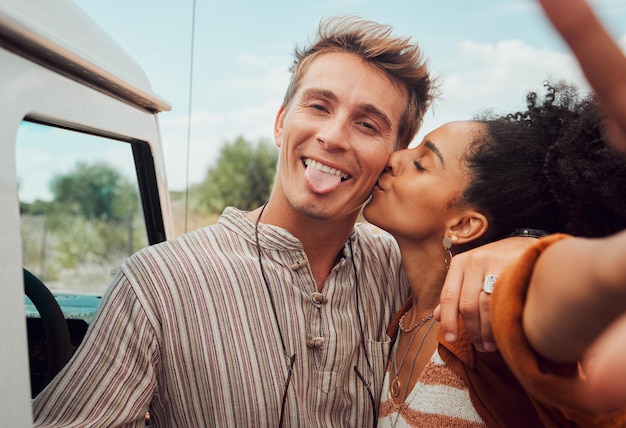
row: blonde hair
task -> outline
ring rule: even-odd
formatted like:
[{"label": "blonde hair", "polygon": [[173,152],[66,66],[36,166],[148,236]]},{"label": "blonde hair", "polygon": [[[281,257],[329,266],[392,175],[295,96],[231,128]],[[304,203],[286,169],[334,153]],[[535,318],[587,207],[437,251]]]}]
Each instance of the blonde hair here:
[{"label": "blonde hair", "polygon": [[309,47],[296,48],[294,54],[294,62],[291,68],[292,76],[283,101],[283,106],[288,106],[298,89],[301,79],[312,63],[319,55],[331,52],[344,52],[356,54],[373,67],[384,72],[399,87],[407,90],[407,103],[399,128],[395,149],[407,148],[420,127],[424,115],[435,97],[436,84],[430,75],[422,52],[418,44],[407,38],[393,36],[391,26],[365,20],[352,16],[343,17],[334,17],[321,21],[317,33],[317,37]]}]

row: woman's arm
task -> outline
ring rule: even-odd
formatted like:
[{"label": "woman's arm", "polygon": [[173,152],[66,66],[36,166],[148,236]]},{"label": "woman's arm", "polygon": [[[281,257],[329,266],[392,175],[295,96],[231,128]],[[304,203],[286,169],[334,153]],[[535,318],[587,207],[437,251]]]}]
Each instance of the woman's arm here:
[{"label": "woman's arm", "polygon": [[606,123],[614,148],[626,155],[626,58],[620,48],[603,26],[585,0],[539,0],[547,17],[574,53],[587,79],[597,96],[601,106],[608,117]]},{"label": "woman's arm", "polygon": [[530,282],[523,314],[523,328],[530,345],[541,355],[553,361],[567,361],[582,360],[587,381],[585,392],[588,396],[587,402],[599,403],[602,409],[611,410],[622,408],[626,402],[626,360],[624,356],[626,352],[626,230],[608,238],[592,239],[571,238],[559,241],[546,248],[537,261]]},{"label": "woman's arm", "polygon": [[594,239],[571,238],[559,241],[546,248],[539,258],[533,272],[527,295],[523,316],[523,326],[529,342],[537,352],[550,360],[564,362],[580,359],[596,338],[612,323],[626,311],[626,230],[608,238]]}]

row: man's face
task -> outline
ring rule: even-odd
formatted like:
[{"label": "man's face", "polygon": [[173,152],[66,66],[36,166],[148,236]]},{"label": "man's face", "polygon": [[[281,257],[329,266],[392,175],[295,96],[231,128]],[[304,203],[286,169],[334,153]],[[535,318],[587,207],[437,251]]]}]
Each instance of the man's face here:
[{"label": "man's face", "polygon": [[309,217],[322,220],[336,220],[355,215],[368,197],[395,146],[400,120],[406,107],[407,96],[404,90],[397,88],[384,73],[374,68],[355,55],[347,53],[327,53],[316,58],[302,77],[299,88],[289,105],[280,109],[275,125],[275,140],[281,150],[275,187],[294,210]]}]

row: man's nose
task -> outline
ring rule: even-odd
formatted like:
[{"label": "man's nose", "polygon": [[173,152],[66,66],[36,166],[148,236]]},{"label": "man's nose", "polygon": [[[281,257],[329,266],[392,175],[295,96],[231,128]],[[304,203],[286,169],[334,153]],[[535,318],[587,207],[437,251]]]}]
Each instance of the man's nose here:
[{"label": "man's nose", "polygon": [[318,142],[323,145],[324,145],[327,150],[347,150],[350,146],[350,138],[349,123],[344,119],[340,117],[334,117],[327,120],[319,131],[317,137]]},{"label": "man's nose", "polygon": [[385,172],[393,175],[397,175],[400,171],[403,165],[406,164],[408,158],[407,158],[410,153],[410,149],[400,150],[396,151],[391,154],[387,165],[385,169]]}]

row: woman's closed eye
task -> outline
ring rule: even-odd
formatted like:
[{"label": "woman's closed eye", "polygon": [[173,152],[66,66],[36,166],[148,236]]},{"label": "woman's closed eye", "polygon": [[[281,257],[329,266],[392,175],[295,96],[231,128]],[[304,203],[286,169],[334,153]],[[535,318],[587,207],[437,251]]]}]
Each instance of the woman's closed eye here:
[{"label": "woman's closed eye", "polygon": [[417,159],[413,161],[413,162],[415,166],[418,171],[423,171],[427,170],[419,163],[419,159],[418,161]]}]

